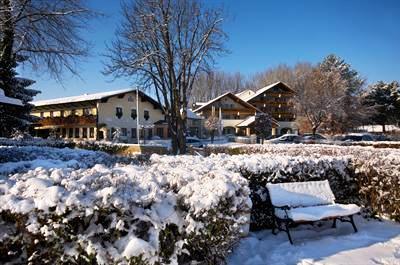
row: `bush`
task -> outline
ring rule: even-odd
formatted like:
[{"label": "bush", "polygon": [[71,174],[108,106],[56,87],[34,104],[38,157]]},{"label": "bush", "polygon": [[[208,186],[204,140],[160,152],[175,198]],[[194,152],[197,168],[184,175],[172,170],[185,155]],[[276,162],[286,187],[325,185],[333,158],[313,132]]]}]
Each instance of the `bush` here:
[{"label": "bush", "polygon": [[[14,157],[24,158],[26,161],[6,161],[7,167],[0,167],[0,222],[1,239],[0,257],[1,263],[57,263],[102,264],[118,263],[143,264],[164,264],[197,260],[207,264],[216,264],[223,261],[229,250],[240,237],[241,227],[247,220],[242,217],[250,210],[248,182],[238,174],[214,167],[204,168],[197,167],[188,156],[172,165],[166,163],[168,157],[153,157],[150,165],[124,164],[118,159],[101,152],[78,150],[30,147],[7,147]],[[22,162],[26,165],[23,167],[17,167]]]}]

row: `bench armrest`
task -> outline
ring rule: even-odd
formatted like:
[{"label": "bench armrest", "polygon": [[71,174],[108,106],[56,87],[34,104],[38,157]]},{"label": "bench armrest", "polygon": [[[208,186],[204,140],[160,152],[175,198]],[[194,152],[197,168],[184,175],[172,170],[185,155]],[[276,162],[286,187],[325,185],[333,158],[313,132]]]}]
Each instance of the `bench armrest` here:
[{"label": "bench armrest", "polygon": [[285,214],[285,219],[290,219],[288,212],[288,209],[289,211],[291,207],[287,205],[280,206],[276,206],[272,205],[274,209],[274,215],[275,213],[275,209],[283,210]]}]

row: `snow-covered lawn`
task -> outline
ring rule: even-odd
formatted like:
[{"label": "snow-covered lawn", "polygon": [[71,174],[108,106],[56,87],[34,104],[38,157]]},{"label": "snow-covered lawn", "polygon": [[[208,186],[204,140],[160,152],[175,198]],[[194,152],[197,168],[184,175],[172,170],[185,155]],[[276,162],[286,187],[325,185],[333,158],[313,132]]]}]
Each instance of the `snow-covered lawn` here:
[{"label": "snow-covered lawn", "polygon": [[233,251],[228,260],[228,265],[263,265],[267,264],[282,265],[290,265],[294,264],[307,265],[311,264],[318,265],[373,265],[396,265],[400,264],[400,224],[388,221],[366,220],[358,216],[356,222],[359,232],[354,234],[350,223],[338,223],[338,229],[330,228],[331,222],[324,222],[321,227],[314,227],[310,225],[302,225],[294,229],[292,233],[295,243],[292,247],[287,238],[286,233],[282,232],[275,236],[268,230],[252,233],[247,237],[241,240],[239,244]]}]

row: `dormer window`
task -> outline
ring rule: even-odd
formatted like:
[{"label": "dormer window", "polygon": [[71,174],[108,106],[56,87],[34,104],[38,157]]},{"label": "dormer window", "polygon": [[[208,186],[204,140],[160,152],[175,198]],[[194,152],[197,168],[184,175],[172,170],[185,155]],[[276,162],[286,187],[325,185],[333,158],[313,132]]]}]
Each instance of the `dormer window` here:
[{"label": "dormer window", "polygon": [[137,113],[136,109],[131,109],[131,117],[134,121],[137,117]]},{"label": "dormer window", "polygon": [[116,116],[119,120],[123,115],[123,111],[121,107],[116,107]]},{"label": "dormer window", "polygon": [[149,112],[148,110],[144,110],[144,118],[145,120],[149,120],[150,117]]}]

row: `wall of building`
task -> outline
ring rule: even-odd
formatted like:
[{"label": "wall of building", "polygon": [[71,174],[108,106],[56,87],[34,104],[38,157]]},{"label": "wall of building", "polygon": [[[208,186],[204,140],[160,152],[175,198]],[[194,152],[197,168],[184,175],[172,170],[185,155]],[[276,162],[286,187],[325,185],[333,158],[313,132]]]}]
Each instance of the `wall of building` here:
[{"label": "wall of building", "polygon": [[[135,120],[131,116],[131,111],[132,109],[136,110],[136,93],[127,93],[121,98],[117,96],[111,97],[105,102],[99,102],[97,106],[98,110],[98,124],[106,126],[100,129],[104,132],[104,138],[110,139],[112,134],[111,130],[119,128],[123,133],[121,139],[128,142],[136,141],[136,132],[132,132],[132,129],[136,129],[137,125],[137,120],[139,117],[139,124],[147,126],[153,125],[156,121],[164,120],[164,115],[160,109],[155,109],[153,104],[148,101],[143,101],[139,96],[139,111],[136,112],[137,116]],[[145,133],[147,137],[157,134],[156,128],[147,128]],[[116,109],[117,107],[122,109],[122,115],[119,119],[116,114]],[[145,119],[144,111],[148,111],[149,115],[149,119]],[[164,138],[168,136],[165,134]]]}]

